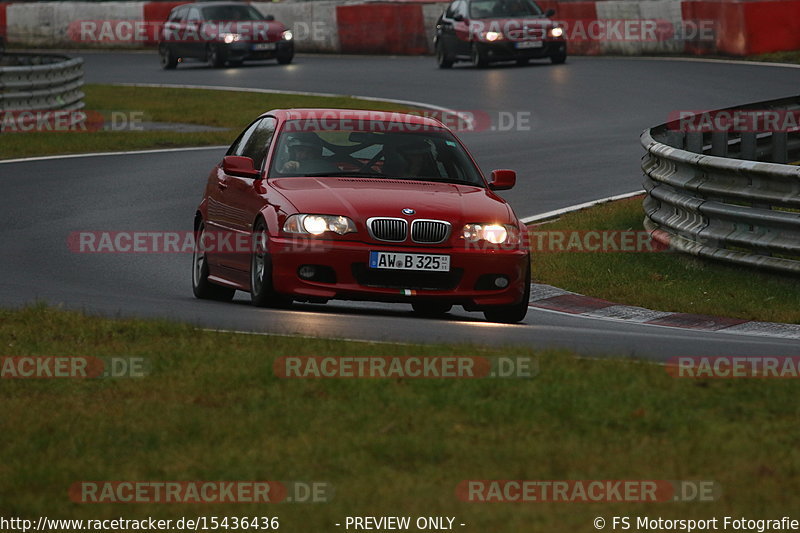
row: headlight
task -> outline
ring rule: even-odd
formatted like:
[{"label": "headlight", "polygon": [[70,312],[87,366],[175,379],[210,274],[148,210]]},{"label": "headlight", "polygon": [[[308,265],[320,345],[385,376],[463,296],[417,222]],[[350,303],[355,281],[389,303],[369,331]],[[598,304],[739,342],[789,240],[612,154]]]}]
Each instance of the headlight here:
[{"label": "headlight", "polygon": [[486,241],[493,244],[510,244],[514,245],[519,243],[519,239],[520,233],[518,228],[512,225],[488,224],[466,224],[463,229],[463,235],[466,240],[471,242]]},{"label": "headlight", "polygon": [[286,31],[282,32],[281,37],[284,40],[289,41],[293,39],[293,32],[290,30],[284,30]]},{"label": "headlight", "polygon": [[227,44],[233,43],[233,42],[241,40],[242,37],[241,34],[235,33],[221,33],[219,36],[222,41]]},{"label": "headlight", "polygon": [[549,30],[549,33],[551,37],[557,38],[562,36],[564,32],[562,27],[554,27]]},{"label": "headlight", "polygon": [[502,33],[493,31],[489,31],[484,34],[484,35],[485,40],[492,42],[500,39],[503,37]]},{"label": "headlight", "polygon": [[284,223],[283,230],[288,233],[319,235],[329,231],[342,235],[357,231],[354,222],[347,217],[332,215],[300,214],[296,214],[289,217]]}]

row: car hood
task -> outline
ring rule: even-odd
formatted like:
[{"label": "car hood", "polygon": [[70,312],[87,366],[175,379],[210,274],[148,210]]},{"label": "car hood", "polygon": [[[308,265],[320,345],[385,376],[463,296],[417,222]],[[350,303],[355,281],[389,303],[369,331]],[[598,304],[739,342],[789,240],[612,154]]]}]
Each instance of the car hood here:
[{"label": "car hood", "polygon": [[[358,223],[377,216],[417,219],[424,218],[446,220],[454,224],[476,222],[517,223],[513,213],[505,201],[486,188],[466,185],[405,180],[360,178],[280,178],[270,180],[273,187],[289,201],[299,213],[346,215]],[[405,208],[413,209],[416,213],[407,217],[401,212]]]}]

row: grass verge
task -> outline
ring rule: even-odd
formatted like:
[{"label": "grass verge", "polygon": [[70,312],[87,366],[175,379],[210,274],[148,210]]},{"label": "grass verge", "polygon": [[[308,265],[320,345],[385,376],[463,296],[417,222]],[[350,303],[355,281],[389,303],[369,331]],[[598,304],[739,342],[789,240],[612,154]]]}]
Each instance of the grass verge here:
[{"label": "grass verge", "polygon": [[791,51],[783,51],[754,55],[745,57],[744,59],[750,61],[755,61],[779,63],[786,63],[795,64],[800,63],[800,50],[795,50]]},{"label": "grass verge", "polygon": [[[558,253],[535,253],[533,264],[533,280],[575,292],[626,304],[667,311],[719,315],[736,318],[791,323],[800,323],[800,291],[796,278],[704,260],[675,252],[651,253],[587,253],[562,252]],[[605,230],[643,230],[643,214],[640,197],[602,205],[567,215],[553,222],[532,228],[537,231]]]},{"label": "grass verge", "polygon": [[226,131],[183,132],[169,131],[114,131],[58,132],[46,131],[11,133],[2,132],[3,141],[0,145],[0,159],[76,153],[137,150],[194,146],[228,145],[242,129],[260,114],[274,108],[306,107],[342,108],[395,111],[408,111],[410,107],[346,97],[324,97],[282,94],[266,94],[198,89],[179,89],[132,87],[105,85],[85,85],[85,110],[98,112],[110,119],[112,113],[142,113],[135,116],[137,121],[182,123],[226,128]]},{"label": "grass verge", "polygon": [[[489,349],[472,346],[414,346],[216,333],[163,322],[100,319],[39,306],[18,311],[0,310],[0,339],[6,356],[42,355],[135,356],[146,358],[151,373],[145,378],[74,380],[1,380],[0,498],[4,516],[94,519],[199,516],[278,516],[282,532],[341,531],[333,525],[352,515],[454,516],[471,531],[590,531],[595,516],[644,516],[687,519],[717,516],[780,517],[795,508],[800,482],[797,380],[681,380],[670,377],[662,366],[619,360],[584,360],[562,353],[535,353],[522,349]],[[271,367],[276,357],[289,355],[478,355],[490,357],[522,355],[538,357],[540,373],[533,379],[428,380],[289,380],[276,378]],[[333,485],[336,494],[330,503],[258,505],[72,504],[67,495],[68,486],[82,480],[174,481],[179,480],[325,480]],[[675,479],[716,481],[724,491],[718,501],[683,503],[569,503],[485,504],[461,502],[455,495],[456,484],[465,479]]]}]

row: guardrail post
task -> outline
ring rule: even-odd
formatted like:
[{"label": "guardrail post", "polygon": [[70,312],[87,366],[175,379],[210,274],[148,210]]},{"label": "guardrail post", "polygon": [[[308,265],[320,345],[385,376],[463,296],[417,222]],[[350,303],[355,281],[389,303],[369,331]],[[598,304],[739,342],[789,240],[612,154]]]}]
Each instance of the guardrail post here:
[{"label": "guardrail post", "polygon": [[712,145],[710,154],[721,157],[727,157],[728,153],[728,131],[713,131],[711,137]]},{"label": "guardrail post", "polygon": [[757,136],[756,132],[751,131],[747,131],[741,133],[740,148],[740,159],[751,160],[756,160],[756,156]]},{"label": "guardrail post", "polygon": [[773,132],[771,138],[772,147],[771,156],[771,161],[777,163],[788,163],[788,132]]},{"label": "guardrail post", "polygon": [[691,131],[686,133],[686,150],[695,153],[702,154],[704,145],[703,140],[703,133],[701,132]]}]

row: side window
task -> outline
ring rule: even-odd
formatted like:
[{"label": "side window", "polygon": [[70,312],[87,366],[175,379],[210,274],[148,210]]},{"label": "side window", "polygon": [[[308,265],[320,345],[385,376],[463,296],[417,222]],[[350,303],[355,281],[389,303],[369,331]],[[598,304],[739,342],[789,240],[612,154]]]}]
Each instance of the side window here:
[{"label": "side window", "polygon": [[276,125],[276,119],[270,117],[266,117],[255,122],[248,127],[233,144],[228,151],[226,155],[233,155],[253,158],[255,168],[260,169],[263,164],[266,154],[272,141]]},{"label": "side window", "polygon": [[467,7],[467,2],[466,2],[462,0],[458,0],[456,3],[455,9],[456,11],[456,15],[460,15],[464,17],[464,18],[468,18]]},{"label": "side window", "polygon": [[188,17],[188,22],[199,22],[201,19],[200,13],[198,9],[193,7],[189,10]]},{"label": "side window", "polygon": [[460,0],[456,0],[449,5],[445,13],[445,17],[448,18],[452,18],[455,16],[456,12],[456,7]]}]

